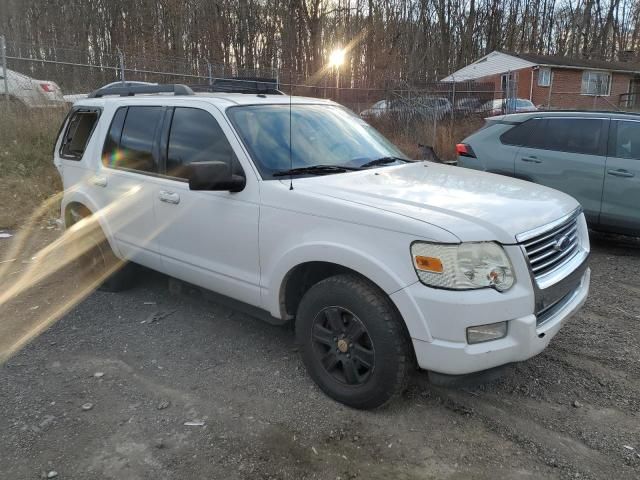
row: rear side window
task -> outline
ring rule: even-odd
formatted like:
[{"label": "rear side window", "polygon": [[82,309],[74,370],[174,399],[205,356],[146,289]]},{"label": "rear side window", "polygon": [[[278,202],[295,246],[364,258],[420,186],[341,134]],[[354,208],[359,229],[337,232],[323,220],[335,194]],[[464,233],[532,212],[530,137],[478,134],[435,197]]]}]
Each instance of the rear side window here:
[{"label": "rear side window", "polygon": [[142,172],[159,173],[158,155],[154,151],[154,144],[157,130],[163,116],[164,111],[163,107],[147,106],[132,106],[119,109],[114,116],[103,150],[103,164],[115,168],[124,168]]},{"label": "rear side window", "polygon": [[183,108],[179,107],[175,109],[169,136],[166,167],[167,175],[179,178],[187,178],[187,166],[192,163],[199,162],[221,161],[233,166],[235,159],[233,150],[220,126],[213,116],[206,111],[194,108]]},{"label": "rear side window", "polygon": [[60,157],[72,160],[81,160],[98,119],[99,114],[98,111],[78,110],[72,113],[61,144],[60,151]]},{"label": "rear side window", "polygon": [[113,167],[114,168],[118,166],[118,161],[120,156],[118,151],[123,127],[127,111],[127,107],[124,107],[117,110],[113,118],[104,146],[102,159],[105,166]]},{"label": "rear side window", "polygon": [[595,155],[602,155],[603,137],[605,133],[605,123],[603,119],[562,118],[548,118],[544,129],[543,144],[540,148],[573,153]]},{"label": "rear side window", "polygon": [[542,128],[544,121],[543,119],[534,118],[515,126],[501,135],[500,139],[503,144],[536,148],[540,145],[542,139],[541,138]]},{"label": "rear side window", "polygon": [[613,143],[611,156],[619,158],[640,160],[640,122],[634,121],[617,121],[616,124],[615,133],[613,136]]}]

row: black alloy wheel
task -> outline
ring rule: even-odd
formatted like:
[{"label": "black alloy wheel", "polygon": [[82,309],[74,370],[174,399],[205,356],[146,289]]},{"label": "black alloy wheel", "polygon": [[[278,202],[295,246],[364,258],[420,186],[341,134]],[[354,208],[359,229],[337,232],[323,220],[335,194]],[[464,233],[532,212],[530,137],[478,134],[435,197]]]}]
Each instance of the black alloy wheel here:
[{"label": "black alloy wheel", "polygon": [[360,385],[366,383],[375,368],[375,352],[367,329],[357,316],[345,308],[337,306],[330,306],[319,312],[314,321],[312,332],[312,342],[326,372],[339,382],[349,385]]},{"label": "black alloy wheel", "polygon": [[303,297],[297,311],[295,329],[302,359],[310,376],[329,397],[352,407],[366,409],[379,407],[402,393],[407,384],[409,375],[415,364],[411,342],[402,318],[385,292],[363,277],[351,273],[335,275],[320,281],[309,289]]}]

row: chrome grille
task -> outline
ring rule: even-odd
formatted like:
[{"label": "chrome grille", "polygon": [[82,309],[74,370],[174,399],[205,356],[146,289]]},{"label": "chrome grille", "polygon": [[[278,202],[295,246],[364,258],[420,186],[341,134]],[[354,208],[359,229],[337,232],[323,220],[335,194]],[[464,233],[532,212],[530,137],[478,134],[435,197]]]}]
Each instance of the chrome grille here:
[{"label": "chrome grille", "polygon": [[530,265],[532,271],[536,279],[550,273],[561,266],[572,258],[579,250],[578,227],[577,221],[579,215],[572,215],[569,219],[536,236],[526,239],[522,244],[526,252]]}]

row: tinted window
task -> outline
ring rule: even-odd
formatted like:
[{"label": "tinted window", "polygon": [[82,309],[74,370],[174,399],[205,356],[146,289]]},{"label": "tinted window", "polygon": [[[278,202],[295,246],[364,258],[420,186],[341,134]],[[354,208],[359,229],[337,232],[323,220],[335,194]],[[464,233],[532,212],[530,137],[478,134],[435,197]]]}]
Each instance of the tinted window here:
[{"label": "tinted window", "polygon": [[531,119],[515,126],[503,134],[500,139],[503,144],[535,148],[539,145],[541,140],[540,135],[543,123],[543,119]]},{"label": "tinted window", "polygon": [[66,130],[62,141],[60,153],[63,158],[78,160],[82,158],[84,151],[93,131],[98,118],[98,113],[94,111],[90,112],[84,111],[76,111],[71,117]]},{"label": "tinted window", "polygon": [[613,156],[620,158],[640,160],[640,122],[618,121],[614,139],[613,152]]},{"label": "tinted window", "polygon": [[230,164],[234,163],[234,152],[224,133],[215,119],[206,111],[193,108],[175,108],[169,138],[167,157],[167,174],[174,177],[187,178],[187,171],[186,166],[195,162],[222,161]]},{"label": "tinted window", "polygon": [[110,145],[108,164],[114,167],[120,167],[147,172],[158,172],[158,162],[153,153],[153,149],[155,133],[164,111],[162,107],[128,107],[118,146],[114,149],[111,143],[116,138],[111,139],[111,132],[115,138],[117,133],[116,121],[120,119],[114,117],[108,141]]},{"label": "tinted window", "polygon": [[105,166],[116,167],[119,156],[118,152],[121,134],[122,134],[122,130],[127,111],[127,107],[122,107],[115,112],[104,146],[102,159]]},{"label": "tinted window", "polygon": [[604,133],[604,121],[599,119],[555,118],[548,118],[542,136],[544,144],[539,148],[576,153],[597,155],[601,154],[602,136]]}]

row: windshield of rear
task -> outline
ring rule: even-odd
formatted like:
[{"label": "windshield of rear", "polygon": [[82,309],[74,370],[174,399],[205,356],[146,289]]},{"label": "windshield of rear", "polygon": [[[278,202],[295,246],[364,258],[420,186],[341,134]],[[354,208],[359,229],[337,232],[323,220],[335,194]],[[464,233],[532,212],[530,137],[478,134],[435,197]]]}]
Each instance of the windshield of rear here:
[{"label": "windshield of rear", "polygon": [[268,179],[276,178],[272,174],[295,168],[301,168],[319,165],[330,165],[356,168],[374,160],[387,157],[396,157],[403,159],[408,158],[372,127],[344,107],[329,105],[307,105],[295,104],[290,107],[287,103],[276,105],[256,105],[232,107],[226,110],[228,115],[253,159],[263,178]]}]

